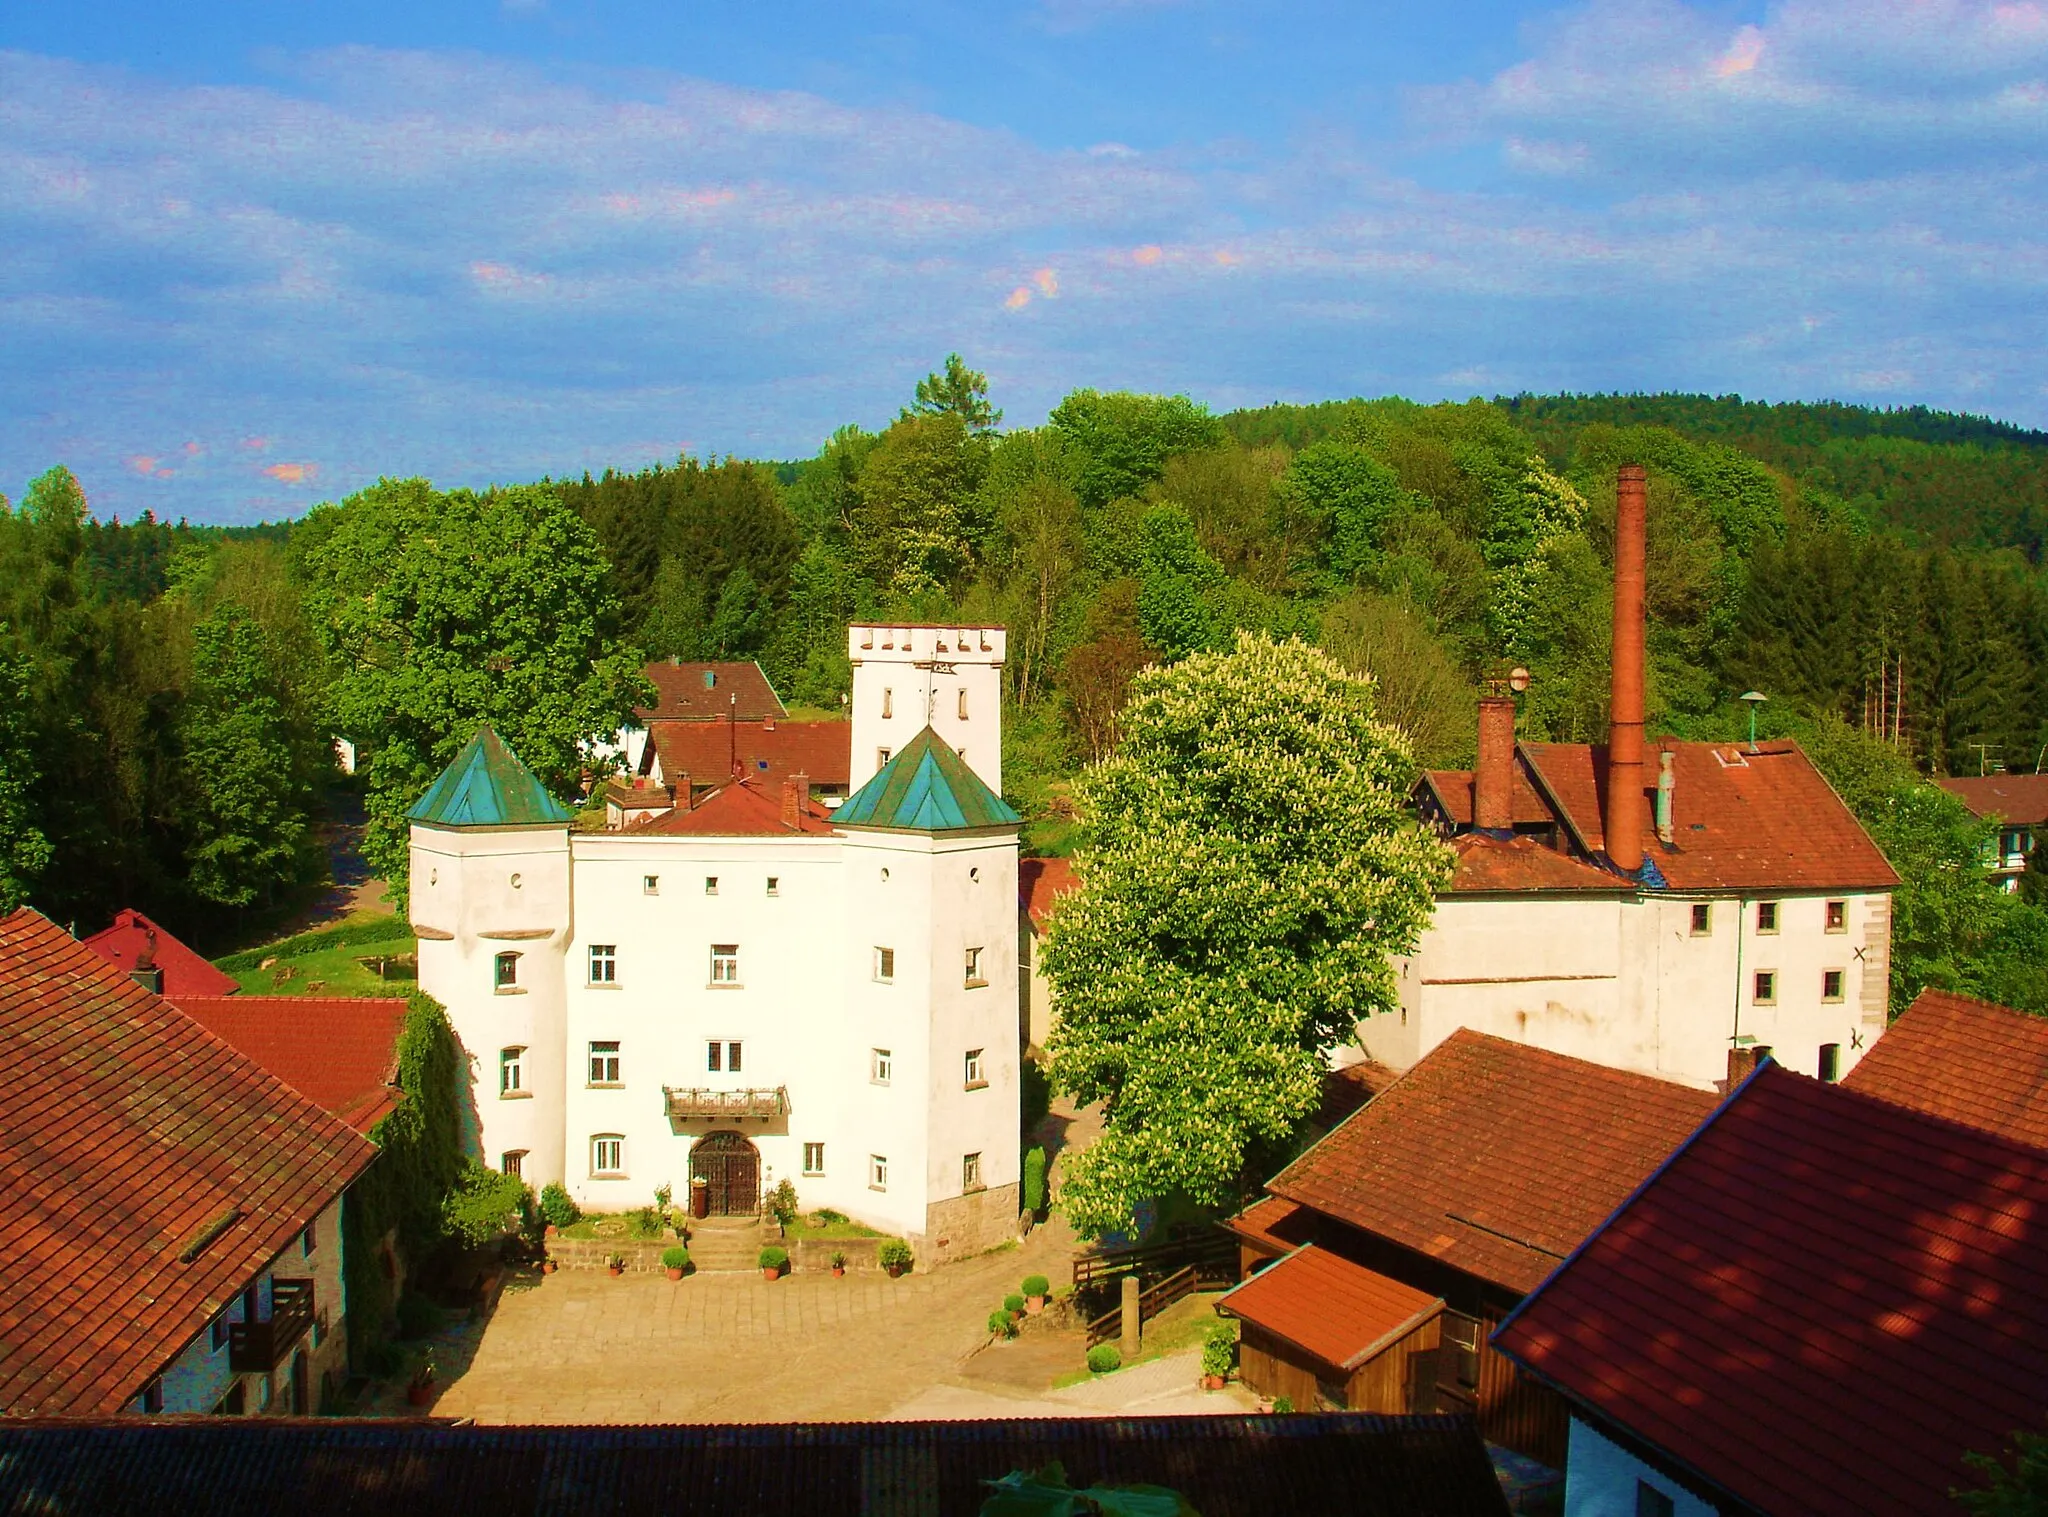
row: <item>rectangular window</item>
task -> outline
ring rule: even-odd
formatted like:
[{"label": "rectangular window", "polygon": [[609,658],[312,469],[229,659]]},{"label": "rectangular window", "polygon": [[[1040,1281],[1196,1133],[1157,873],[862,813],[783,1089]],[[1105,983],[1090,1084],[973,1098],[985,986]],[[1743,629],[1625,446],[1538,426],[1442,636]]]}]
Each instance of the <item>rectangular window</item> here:
[{"label": "rectangular window", "polygon": [[1832,933],[1843,933],[1847,931],[1847,904],[1845,900],[1830,900],[1825,903],[1825,931]]},{"label": "rectangular window", "polygon": [[309,1223],[302,1231],[300,1237],[300,1245],[302,1258],[309,1258],[317,1249],[317,1238],[314,1224]]},{"label": "rectangular window", "polygon": [[731,1041],[726,1044],[726,1064],[728,1073],[740,1073],[743,1069],[743,1044],[737,1041]]},{"label": "rectangular window", "polygon": [[209,1325],[209,1351],[217,1352],[226,1346],[229,1340],[229,1325],[226,1312],[224,1311],[212,1319]]},{"label": "rectangular window", "polygon": [[259,1393],[258,1398],[259,1410],[266,1411],[271,1407],[275,1393],[274,1378],[269,1375],[264,1375],[258,1379]]},{"label": "rectangular window", "polygon": [[704,894],[708,896],[715,896],[719,894],[719,881],[717,876],[705,877],[704,886]]},{"label": "rectangular window", "polygon": [[518,982],[518,964],[519,954],[515,952],[500,952],[494,958],[494,987],[501,990],[516,987]]},{"label": "rectangular window", "polygon": [[876,947],[874,951],[874,980],[883,983],[893,983],[895,956],[892,948]]},{"label": "rectangular window", "polygon": [[523,1047],[509,1047],[501,1050],[500,1059],[500,1084],[501,1096],[523,1094]]},{"label": "rectangular window", "polygon": [[966,1088],[971,1089],[984,1088],[987,1083],[984,1066],[984,1049],[973,1049],[966,1052],[964,1059],[964,1083]]},{"label": "rectangular window", "polygon": [[1692,904],[1690,932],[1692,936],[1698,937],[1711,935],[1712,912],[1710,903],[1697,902]]},{"label": "rectangular window", "polygon": [[965,950],[965,964],[964,985],[970,988],[984,986],[988,983],[982,974],[982,947],[970,947]]},{"label": "rectangular window", "polygon": [[881,715],[883,719],[893,719],[893,688],[885,687],[882,693],[882,700]]},{"label": "rectangular window", "polygon": [[617,956],[616,945],[602,945],[592,944],[589,949],[589,983],[593,985],[610,985],[617,983]]},{"label": "rectangular window", "polygon": [[1823,1002],[1836,1003],[1842,1002],[1844,998],[1844,971],[1840,969],[1827,969],[1823,971],[1822,998]]},{"label": "rectangular window", "polygon": [[723,1058],[723,1043],[714,1039],[707,1044],[707,1071],[714,1073],[722,1072]]},{"label": "rectangular window", "polygon": [[892,750],[887,747],[879,747],[877,751],[877,765],[878,769],[887,765],[892,755]]},{"label": "rectangular window", "polygon": [[737,944],[718,944],[711,947],[711,984],[715,986],[736,986],[740,983],[737,962]]},{"label": "rectangular window", "polygon": [[591,1041],[588,1046],[588,1083],[593,1086],[617,1085],[621,1083],[620,1045],[618,1041]]},{"label": "rectangular window", "polygon": [[1757,903],[1756,916],[1756,929],[1759,934],[1777,933],[1779,929],[1779,903],[1774,901]]},{"label": "rectangular window", "polygon": [[1835,1083],[1839,1078],[1839,1058],[1840,1046],[1837,1042],[1820,1045],[1818,1067],[1820,1080],[1827,1083]]},{"label": "rectangular window", "polygon": [[871,1050],[871,1083],[888,1085],[892,1079],[893,1063],[891,1050],[877,1048]]},{"label": "rectangular window", "polygon": [[1477,1389],[1479,1382],[1480,1325],[1477,1320],[1459,1313],[1447,1311],[1443,1314],[1441,1333],[1443,1345],[1450,1359],[1458,1386],[1468,1391]]},{"label": "rectangular window", "polygon": [[766,880],[766,894],[771,897],[779,896],[779,876],[768,876]]},{"label": "rectangular window", "polygon": [[140,1399],[141,1411],[147,1414],[157,1414],[162,1412],[164,1407],[163,1386],[161,1376],[151,1380],[145,1388]]},{"label": "rectangular window", "polygon": [[969,720],[968,697],[968,691],[964,686],[958,691],[957,714],[959,720],[964,721]]},{"label": "rectangular window", "polygon": [[822,1176],[825,1172],[825,1145],[821,1142],[806,1142],[803,1146],[803,1166],[802,1173],[806,1176]]},{"label": "rectangular window", "polygon": [[614,1177],[623,1175],[623,1138],[619,1135],[597,1135],[591,1139],[591,1170],[594,1177]]},{"label": "rectangular window", "polygon": [[1760,970],[1755,972],[1753,986],[1753,999],[1756,1005],[1774,1005],[1776,1000],[1775,991],[1776,971]]},{"label": "rectangular window", "polygon": [[513,1178],[523,1178],[523,1161],[526,1155],[526,1150],[505,1152],[501,1157],[500,1173]]},{"label": "rectangular window", "polygon": [[869,1188],[878,1191],[887,1191],[888,1161],[885,1156],[870,1155],[870,1166]]},{"label": "rectangular window", "polygon": [[643,880],[643,893],[650,896],[659,894],[659,877],[655,875],[644,875]]},{"label": "rectangular window", "polygon": [[982,1189],[981,1168],[981,1154],[977,1152],[964,1154],[962,1164],[962,1186],[964,1192]]},{"label": "rectangular window", "polygon": [[1637,1483],[1634,1517],[1674,1517],[1675,1512],[1674,1497],[1639,1479]]}]

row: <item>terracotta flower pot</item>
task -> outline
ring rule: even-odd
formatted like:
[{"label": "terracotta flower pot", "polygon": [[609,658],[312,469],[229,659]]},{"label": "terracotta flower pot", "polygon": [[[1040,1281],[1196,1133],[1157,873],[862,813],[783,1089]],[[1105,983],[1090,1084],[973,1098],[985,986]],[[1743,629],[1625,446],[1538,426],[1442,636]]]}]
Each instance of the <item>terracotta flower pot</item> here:
[{"label": "terracotta flower pot", "polygon": [[1026,1298],[1025,1310],[1027,1314],[1036,1315],[1043,1311],[1046,1303],[1046,1298],[1042,1296],[1032,1296]]},{"label": "terracotta flower pot", "polygon": [[780,1269],[774,1266],[762,1266],[762,1273],[765,1279],[771,1281],[777,1280],[781,1274]]},{"label": "terracotta flower pot", "polygon": [[558,1229],[556,1225],[550,1223],[545,1226],[544,1236],[549,1237],[553,1237],[558,1236]]},{"label": "terracotta flower pot", "polygon": [[434,1386],[430,1383],[425,1385],[409,1385],[406,1393],[409,1404],[423,1407],[430,1403],[434,1393]]},{"label": "terracotta flower pot", "polygon": [[608,1273],[613,1277],[619,1277],[623,1275],[624,1271],[623,1266],[615,1265],[608,1265]]},{"label": "terracotta flower pot", "polygon": [[835,1278],[842,1277],[846,1274],[846,1268],[842,1265],[835,1265],[831,1267],[831,1273]]},{"label": "terracotta flower pot", "polygon": [[892,1278],[900,1278],[905,1272],[906,1266],[894,1263],[885,1266],[886,1273]]},{"label": "terracotta flower pot", "polygon": [[682,1268],[678,1267],[665,1267],[665,1272],[669,1280],[674,1281],[679,1281],[683,1278],[684,1272]]},{"label": "terracotta flower pot", "polygon": [[554,1258],[545,1259],[542,1265],[542,1273],[549,1275],[555,1273],[559,1267],[558,1262]]},{"label": "terracotta flower pot", "polygon": [[1201,1382],[1202,1388],[1206,1391],[1220,1391],[1225,1387],[1226,1381],[1224,1376],[1216,1375],[1203,1375]]}]

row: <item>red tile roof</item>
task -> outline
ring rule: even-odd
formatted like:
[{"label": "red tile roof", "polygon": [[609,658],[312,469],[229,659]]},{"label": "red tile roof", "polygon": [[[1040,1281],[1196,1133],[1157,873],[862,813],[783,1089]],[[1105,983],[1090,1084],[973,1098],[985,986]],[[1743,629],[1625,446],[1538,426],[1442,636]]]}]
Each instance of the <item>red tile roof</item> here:
[{"label": "red tile roof", "polygon": [[397,1103],[397,1046],[409,1005],[398,998],[328,998],[245,995],[232,998],[167,996],[178,1009],[359,1132],[367,1134]]},{"label": "red tile roof", "polygon": [[1990,776],[1941,779],[1937,783],[1963,800],[1966,805],[1977,817],[2015,824],[2040,824],[2048,821],[2048,775],[1999,774]]},{"label": "red tile roof", "polygon": [[781,788],[758,785],[750,779],[733,782],[712,793],[692,809],[671,810],[629,830],[631,836],[760,836],[829,835],[832,831],[830,812],[814,801],[805,800],[796,826],[784,820]]},{"label": "red tile roof", "polygon": [[1034,928],[1043,931],[1049,910],[1057,900],[1078,887],[1078,881],[1070,860],[1063,858],[1027,858],[1018,860],[1019,900]]},{"label": "red tile roof", "polygon": [[1349,1373],[1441,1312],[1444,1301],[1308,1243],[1217,1298],[1216,1311],[1262,1328],[1327,1364]]},{"label": "red tile roof", "polygon": [[[1421,782],[1435,797],[1448,820],[1457,826],[1472,826],[1473,776],[1472,771],[1433,770],[1424,772]],[[1551,809],[1530,783],[1520,764],[1514,767],[1511,787],[1512,821],[1516,823],[1546,823],[1554,820]]]},{"label": "red tile roof", "polygon": [[2048,1019],[1945,991],[1924,989],[1904,1014],[1872,1046],[1841,1083],[1863,1093],[2039,1147],[2048,1147]]},{"label": "red tile roof", "polygon": [[1306,1240],[1315,1215],[1305,1208],[1272,1195],[1259,1200],[1222,1224],[1225,1229],[1244,1240],[1274,1253],[1286,1253]]},{"label": "red tile roof", "polygon": [[753,662],[682,662],[656,661],[648,664],[644,672],[657,691],[657,705],[635,711],[641,721],[675,720],[756,722],[784,717],[787,713],[759,665]]},{"label": "red tile roof", "polygon": [[366,1139],[31,910],[0,919],[0,1197],[0,1259],[0,1414],[117,1412],[372,1161],[377,1150]]},{"label": "red tile roof", "polygon": [[1517,1293],[1532,1289],[1694,1130],[1716,1104],[1714,1094],[1461,1029],[1354,1116],[1269,1182],[1267,1191]]},{"label": "red tile roof", "polygon": [[[846,786],[850,782],[851,724],[846,722],[787,722],[726,724],[694,721],[663,721],[649,724],[649,752],[659,764],[663,781],[674,785],[686,773],[696,786],[725,783],[735,769],[747,777],[775,784],[803,772],[814,786]],[[642,771],[652,774],[652,760],[643,755]]]},{"label": "red tile roof", "polygon": [[150,953],[163,974],[162,993],[167,996],[188,995],[227,996],[239,992],[239,982],[219,969],[139,911],[124,908],[109,927],[83,940],[84,945],[125,972],[133,970],[144,953]]},{"label": "red tile roof", "polygon": [[1455,856],[1452,880],[1445,893],[1451,895],[1546,893],[1562,891],[1599,892],[1618,895],[1634,888],[1628,881],[1529,837],[1499,838],[1467,832],[1448,839]]},{"label": "red tile roof", "polygon": [[[1899,878],[1851,812],[1794,742],[1764,743],[1753,753],[1744,745],[1666,741],[1656,745],[1674,753],[1673,846],[1662,845],[1654,830],[1654,795],[1658,761],[1653,751],[1645,766],[1652,803],[1645,806],[1644,852],[1674,889],[1891,889]],[[1589,853],[1605,853],[1602,813],[1606,783],[1605,746],[1525,743],[1519,749],[1537,784],[1558,807],[1560,818]]]},{"label": "red tile roof", "polygon": [[1852,1512],[1872,1517],[1949,1511],[1949,1489],[1969,1482],[1962,1453],[2002,1449],[2015,1429],[2037,1427],[2048,1398],[2048,1153],[1767,1065],[1739,1088],[1708,1125],[1495,1334],[1495,1343],[1578,1402],[1731,1496],[1765,1512]]}]

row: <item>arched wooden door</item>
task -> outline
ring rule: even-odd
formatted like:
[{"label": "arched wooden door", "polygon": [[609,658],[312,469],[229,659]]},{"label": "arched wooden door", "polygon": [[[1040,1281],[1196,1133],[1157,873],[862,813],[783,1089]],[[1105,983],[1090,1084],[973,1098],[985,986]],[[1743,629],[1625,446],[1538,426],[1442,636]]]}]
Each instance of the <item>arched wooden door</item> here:
[{"label": "arched wooden door", "polygon": [[690,1158],[692,1179],[704,1179],[708,1192],[708,1208],[710,1215],[737,1215],[757,1212],[760,1204],[760,1170],[758,1150],[742,1134],[732,1131],[715,1131],[701,1138],[692,1148]]}]

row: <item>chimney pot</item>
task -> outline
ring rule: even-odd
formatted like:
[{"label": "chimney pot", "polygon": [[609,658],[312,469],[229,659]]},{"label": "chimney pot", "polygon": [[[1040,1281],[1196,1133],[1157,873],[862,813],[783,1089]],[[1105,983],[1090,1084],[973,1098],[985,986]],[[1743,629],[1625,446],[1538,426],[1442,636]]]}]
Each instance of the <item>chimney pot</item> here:
[{"label": "chimney pot", "polygon": [[1606,855],[1617,870],[1634,876],[1642,867],[1643,800],[1644,654],[1644,593],[1646,542],[1646,475],[1641,465],[1627,464],[1618,472],[1614,564],[1613,651],[1605,831]]},{"label": "chimney pot", "polygon": [[1474,773],[1472,800],[1473,826],[1482,831],[1508,831],[1513,825],[1512,787],[1515,738],[1515,703],[1511,697],[1489,696],[1479,702],[1477,762]]}]

